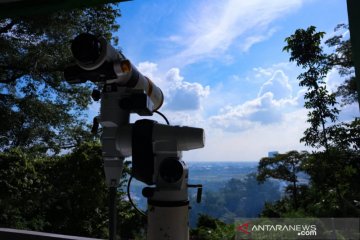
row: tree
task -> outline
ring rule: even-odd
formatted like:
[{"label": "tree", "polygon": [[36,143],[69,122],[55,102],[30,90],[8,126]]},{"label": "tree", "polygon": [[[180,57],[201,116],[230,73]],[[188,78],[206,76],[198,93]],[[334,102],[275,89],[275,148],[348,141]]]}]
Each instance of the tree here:
[{"label": "tree", "polygon": [[30,157],[19,148],[14,148],[6,153],[0,153],[0,227],[11,227],[21,229],[43,230],[42,229],[49,224],[44,217],[43,207],[45,207],[44,196],[50,189],[46,178],[38,172],[34,166],[35,161],[41,166],[44,160],[41,158],[34,159]]},{"label": "tree", "polygon": [[[334,53],[326,54],[320,44],[325,33],[316,31],[316,27],[312,26],[306,29],[297,29],[293,35],[285,39],[287,44],[283,49],[291,53],[290,61],[294,61],[306,71],[298,76],[300,86],[308,87],[305,96],[305,108],[309,109],[308,120],[310,127],[304,131],[304,137],[300,140],[306,144],[317,149],[304,160],[301,167],[310,177],[309,187],[303,195],[298,205],[305,215],[323,217],[347,217],[360,215],[360,207],[357,203],[360,193],[360,187],[357,180],[360,175],[360,166],[358,160],[360,156],[359,147],[360,121],[356,118],[352,121],[337,123],[339,111],[336,107],[337,103],[335,93],[330,93],[326,88],[324,79],[332,68],[338,67],[340,74],[350,76],[352,72],[351,51],[349,40],[342,41],[340,36],[336,36],[325,42],[330,46],[337,46]],[[284,199],[275,205],[269,206],[264,210],[269,214],[274,213],[273,209],[290,212],[294,209],[289,209],[287,201]],[[285,216],[283,211],[279,216]]]},{"label": "tree", "polygon": [[[338,68],[339,75],[343,77],[346,77],[345,81],[338,87],[336,94],[337,96],[341,97],[342,103],[345,104],[351,104],[357,102],[357,91],[356,82],[354,74],[354,63],[352,60],[352,52],[350,38],[345,39],[344,34],[339,34],[341,35],[336,35],[326,40],[325,44],[330,47],[335,47],[335,51],[329,55],[329,65]],[[348,30],[348,25],[344,24],[338,24],[334,30],[336,32],[342,29]]]},{"label": "tree", "polygon": [[290,193],[293,204],[294,209],[298,209],[298,200],[299,191],[304,187],[298,185],[298,174],[303,170],[302,165],[305,161],[308,156],[308,153],[304,151],[303,152],[291,151],[284,154],[278,154],[274,157],[265,157],[260,160],[258,167],[257,179],[259,183],[264,183],[266,179],[271,178],[279,180],[288,182],[289,184],[285,190]]},{"label": "tree", "polygon": [[[108,191],[106,186],[100,145],[95,142],[88,142],[81,145],[68,154],[56,157],[36,157],[18,148],[13,148],[8,152],[0,154],[0,227],[6,227],[85,236],[103,238],[108,238]],[[125,194],[118,191],[118,210],[120,235],[126,239],[134,238],[143,228],[146,220],[134,210],[128,201],[124,201]],[[125,172],[121,184],[125,184]]]},{"label": "tree", "polygon": [[69,43],[79,33],[86,32],[105,36],[108,40],[113,39],[116,44],[117,39],[112,36],[113,31],[117,30],[119,26],[116,22],[116,18],[120,16],[119,10],[113,3],[92,8],[79,9],[65,12],[58,12],[48,15],[42,15],[27,17],[19,17],[0,19],[0,119],[1,123],[0,130],[0,149],[4,150],[16,147],[21,147],[37,153],[45,153],[51,151],[56,154],[62,149],[70,148],[79,145],[85,138],[89,140],[90,136],[87,132],[84,112],[90,102],[90,84],[71,86],[63,80],[63,70],[72,60]]},{"label": "tree", "polygon": [[301,29],[296,30],[294,34],[284,40],[288,43],[283,49],[283,50],[291,53],[290,61],[294,61],[306,71],[298,76],[300,86],[307,87],[307,91],[304,96],[305,100],[305,108],[309,109],[308,118],[307,122],[310,122],[310,127],[303,132],[305,136],[300,140],[309,146],[318,148],[323,147],[328,150],[329,146],[328,135],[326,127],[326,124],[329,119],[333,124],[337,119],[339,111],[335,106],[337,104],[335,94],[328,91],[324,80],[331,68],[329,65],[329,56],[324,53],[320,45],[325,32],[316,32],[315,26],[311,26],[305,30]]},{"label": "tree", "polygon": [[200,214],[198,219],[197,226],[196,228],[191,230],[190,233],[190,239],[193,240],[227,240],[234,239],[235,237],[235,230],[234,232],[235,226],[232,224],[226,224],[223,222],[217,219],[204,214]]},{"label": "tree", "polygon": [[226,223],[233,223],[236,218],[242,218],[246,217],[251,218],[257,217],[261,212],[265,202],[273,202],[280,199],[279,185],[272,181],[265,181],[264,184],[259,185],[256,179],[256,175],[254,173],[250,173],[240,179],[233,178],[224,183],[224,186],[217,191],[205,191],[203,194],[202,202],[190,211],[190,223],[193,227],[199,213],[208,215],[214,218],[216,218]]},{"label": "tree", "polygon": [[[119,27],[116,21],[121,14],[114,3],[95,7],[35,16],[7,18],[0,19],[0,130],[0,189],[0,226],[105,238],[108,234],[107,226],[108,214],[108,199],[100,147],[98,143],[84,141],[93,139],[87,128],[85,111],[90,103],[90,89],[94,84],[70,85],[63,80],[63,69],[73,62],[70,50],[70,41],[79,34],[84,32],[103,36],[116,45],[118,39],[112,35]],[[140,226],[144,226],[144,219],[138,216],[127,201],[124,201],[124,194],[119,190],[118,195],[119,222],[122,236],[132,238],[139,233]],[[70,148],[72,152],[65,151],[59,152]]]}]

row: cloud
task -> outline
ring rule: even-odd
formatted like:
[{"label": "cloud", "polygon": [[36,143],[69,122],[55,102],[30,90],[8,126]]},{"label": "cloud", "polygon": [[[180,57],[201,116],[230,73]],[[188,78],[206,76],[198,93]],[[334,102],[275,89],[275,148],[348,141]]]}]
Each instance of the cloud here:
[{"label": "cloud", "polygon": [[201,108],[201,103],[200,103],[203,98],[207,97],[210,91],[210,87],[205,85],[205,87],[200,84],[196,82],[192,83],[185,81],[183,77],[180,74],[180,70],[177,68],[171,68],[167,73],[165,78],[171,85],[168,91],[169,97],[167,100],[166,109],[179,111],[179,110],[183,111],[190,110],[197,110]]},{"label": "cloud", "polygon": [[276,31],[276,30],[277,29],[273,28],[267,31],[269,32],[266,33],[262,33],[257,35],[253,35],[246,38],[245,40],[241,45],[241,49],[243,52],[247,52],[254,44],[261,42],[271,37]]},{"label": "cloud", "polygon": [[194,151],[184,152],[184,160],[210,161],[258,161],[262,157],[267,156],[269,151],[273,151],[286,152],[292,150],[310,150],[304,144],[299,142],[299,140],[303,135],[304,130],[307,128],[306,117],[306,110],[302,109],[300,109],[284,114],[282,121],[276,124],[266,125],[253,125],[253,127],[240,132],[236,131],[218,131],[205,129],[206,137],[205,148]]},{"label": "cloud", "polygon": [[172,68],[167,71],[163,75],[158,69],[157,64],[150,62],[143,62],[138,64],[138,68],[143,74],[147,76],[151,79],[161,88],[164,93],[165,100],[163,109],[170,111],[185,111],[200,110],[202,100],[208,96],[210,92],[210,87],[201,85],[200,83],[194,82],[185,81],[183,75],[182,77],[179,68]]},{"label": "cloud", "polygon": [[334,92],[337,91],[338,86],[339,86],[345,81],[346,77],[343,77],[339,75],[338,69],[332,68],[334,69],[331,69],[325,79],[326,86],[327,88],[330,92]]},{"label": "cloud", "polygon": [[289,102],[285,101],[278,101],[274,99],[274,95],[270,92],[266,92],[265,94],[259,97],[239,105],[231,106],[231,105],[221,109],[220,114],[210,117],[210,122],[211,126],[216,128],[220,128],[226,131],[242,131],[262,125],[272,124],[276,123],[281,122],[282,118],[282,114],[281,112]]},{"label": "cloud", "polygon": [[262,85],[258,94],[258,96],[261,96],[268,92],[269,92],[273,93],[274,97],[274,99],[284,99],[291,98],[292,94],[292,88],[289,82],[288,78],[282,70],[277,70],[272,76],[269,80]]},{"label": "cloud", "polygon": [[255,76],[256,78],[265,77],[263,76],[267,77],[270,77],[273,73],[273,69],[259,67],[255,67],[254,69],[253,67],[253,71],[256,73]]},{"label": "cloud", "polygon": [[[256,98],[243,102],[245,103],[234,105],[229,105],[221,109],[219,114],[210,117],[210,123],[212,127],[220,128],[226,131],[233,131],[237,132],[258,127],[262,125],[278,124],[282,122],[285,113],[290,111],[298,105],[298,100],[302,95],[293,96],[292,92],[292,88],[289,82],[288,78],[282,70],[276,70],[269,79],[262,84]],[[270,72],[265,70],[261,69],[265,76],[269,76]]]},{"label": "cloud", "polygon": [[299,8],[302,4],[302,0],[294,0],[290,1],[284,0],[279,0],[267,1],[261,0],[243,1],[235,0],[213,1],[211,5],[207,0],[199,1],[199,5],[193,8],[192,11],[185,14],[186,18],[182,19],[184,28],[180,34],[170,36],[169,39],[174,40],[182,39],[182,42],[177,41],[183,48],[172,58],[177,59],[177,66],[189,64],[210,57],[217,57],[223,55],[236,40],[242,51],[248,51],[251,46],[256,43],[271,37],[275,30],[270,24],[275,20]]}]

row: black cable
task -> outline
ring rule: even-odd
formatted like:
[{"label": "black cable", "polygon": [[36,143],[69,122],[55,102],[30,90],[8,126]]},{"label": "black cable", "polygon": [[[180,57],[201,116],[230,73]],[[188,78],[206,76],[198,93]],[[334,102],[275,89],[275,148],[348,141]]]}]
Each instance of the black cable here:
[{"label": "black cable", "polygon": [[128,179],[127,191],[127,195],[130,203],[137,212],[144,216],[146,216],[146,214],[142,211],[136,207],[137,206],[133,203],[130,193],[130,188],[131,182],[133,178],[133,176],[130,176],[129,181]]},{"label": "black cable", "polygon": [[160,112],[156,110],[156,111],[153,112],[156,113],[163,117],[167,124],[167,125],[171,125],[170,124],[168,120],[165,115]]}]

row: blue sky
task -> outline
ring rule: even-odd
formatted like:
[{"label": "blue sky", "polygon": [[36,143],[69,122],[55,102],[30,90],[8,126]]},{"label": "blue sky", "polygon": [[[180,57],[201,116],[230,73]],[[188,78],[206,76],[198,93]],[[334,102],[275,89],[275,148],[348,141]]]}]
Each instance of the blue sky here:
[{"label": "blue sky", "polygon": [[[299,88],[296,78],[301,70],[288,61],[289,55],[282,51],[284,39],[298,29],[314,25],[320,30],[328,33],[328,37],[334,34],[333,29],[339,23],[347,23],[346,0],[250,0],[135,0],[120,4],[122,16],[118,21],[121,27],[117,34],[119,38],[119,44],[126,56],[146,75],[162,88],[165,95],[165,102],[161,110],[169,119],[172,124],[194,126],[204,128],[206,132],[206,148],[184,153],[184,159],[190,161],[257,161],[271,151],[286,151],[307,149],[299,141],[306,126],[306,110],[302,107],[304,89]],[[327,84],[331,90],[342,81],[334,70],[328,75]],[[359,115],[356,106],[350,106],[343,110],[343,120]],[[99,105],[93,105],[91,109],[96,109]]]}]

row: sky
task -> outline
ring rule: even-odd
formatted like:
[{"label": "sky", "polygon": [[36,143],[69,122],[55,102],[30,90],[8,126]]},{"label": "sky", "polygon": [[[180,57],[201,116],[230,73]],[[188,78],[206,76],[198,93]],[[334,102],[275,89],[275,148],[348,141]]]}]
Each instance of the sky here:
[{"label": "sky", "polygon": [[[147,76],[162,89],[166,100],[160,111],[165,114],[173,125],[180,125],[204,128],[206,136],[205,148],[184,152],[184,161],[257,161],[272,151],[286,152],[292,150],[310,150],[299,140],[307,127],[306,118],[307,111],[303,107],[305,89],[299,87],[296,77],[301,73],[301,69],[289,61],[289,54],[281,50],[285,45],[284,39],[292,34],[297,28],[306,28],[313,24],[318,30],[327,32],[326,38],[333,36],[335,25],[348,22],[345,0],[250,0],[136,0],[120,4],[122,17],[118,19],[121,28],[116,34],[119,38],[119,45],[127,58],[131,60],[143,74]],[[334,90],[343,80],[334,69],[328,76],[326,81],[330,90]],[[358,106],[352,105],[343,109],[341,119],[347,120],[359,115]],[[90,106],[90,112],[96,112],[99,107],[97,103]],[[339,33],[347,37],[350,33],[343,31]],[[160,118],[154,117],[158,122],[165,122]],[[131,121],[139,119],[134,116]]]}]

